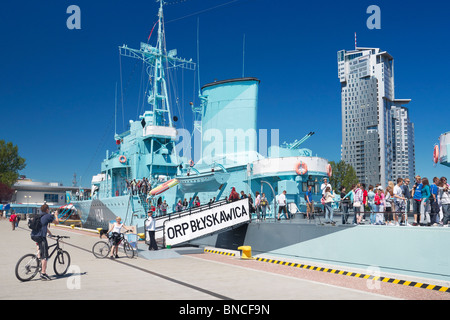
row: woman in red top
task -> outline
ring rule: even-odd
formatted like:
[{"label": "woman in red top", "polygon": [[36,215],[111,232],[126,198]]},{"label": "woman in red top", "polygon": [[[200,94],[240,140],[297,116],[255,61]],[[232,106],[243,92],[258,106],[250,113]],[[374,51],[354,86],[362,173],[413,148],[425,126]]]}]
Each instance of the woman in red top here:
[{"label": "woman in red top", "polygon": [[236,192],[235,187],[232,187],[232,190],[229,197],[229,201],[231,202],[239,200],[239,194]]},{"label": "woman in red top", "polygon": [[14,231],[15,229],[17,217],[14,211],[13,210],[9,220],[12,224],[12,230]]},{"label": "woman in red top", "polygon": [[365,213],[366,207],[368,204],[367,197],[368,199],[368,191],[366,190],[366,186],[363,182],[361,185],[361,187],[363,191],[363,202],[362,219],[365,220]]}]

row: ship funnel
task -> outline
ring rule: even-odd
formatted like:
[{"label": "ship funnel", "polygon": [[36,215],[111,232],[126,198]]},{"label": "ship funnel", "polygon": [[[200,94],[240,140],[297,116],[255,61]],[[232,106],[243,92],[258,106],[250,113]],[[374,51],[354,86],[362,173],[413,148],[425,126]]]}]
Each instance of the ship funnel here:
[{"label": "ship funnel", "polygon": [[202,87],[202,96],[206,98],[202,114],[202,162],[206,164],[218,163],[225,165],[242,165],[256,160],[260,157],[257,152],[257,109],[259,80],[255,78],[241,78],[214,82]]}]

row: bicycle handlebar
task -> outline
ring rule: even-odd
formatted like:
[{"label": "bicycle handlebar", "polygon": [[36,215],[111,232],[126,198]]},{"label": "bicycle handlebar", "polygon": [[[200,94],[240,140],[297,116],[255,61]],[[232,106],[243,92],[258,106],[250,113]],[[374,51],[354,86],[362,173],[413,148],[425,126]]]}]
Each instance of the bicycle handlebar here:
[{"label": "bicycle handlebar", "polygon": [[71,238],[69,236],[65,236],[55,235],[49,235],[49,237],[54,238],[60,239],[67,238]]}]

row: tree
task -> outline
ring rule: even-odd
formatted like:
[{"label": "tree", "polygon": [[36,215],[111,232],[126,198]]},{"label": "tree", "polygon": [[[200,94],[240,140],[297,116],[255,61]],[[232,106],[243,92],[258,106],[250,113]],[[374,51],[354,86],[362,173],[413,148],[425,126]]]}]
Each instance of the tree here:
[{"label": "tree", "polygon": [[14,146],[12,142],[5,143],[5,140],[0,140],[0,182],[10,188],[16,182],[19,175],[19,171],[24,169],[26,166],[25,159],[19,156],[18,147]]},{"label": "tree", "polygon": [[0,182],[0,203],[8,203],[11,199],[14,193],[14,190],[5,184]]},{"label": "tree", "polygon": [[329,161],[332,168],[333,174],[330,179],[330,183],[335,191],[339,190],[343,185],[347,191],[351,190],[352,185],[358,183],[358,178],[354,169],[351,165],[346,163],[343,161],[336,163],[333,161]]}]

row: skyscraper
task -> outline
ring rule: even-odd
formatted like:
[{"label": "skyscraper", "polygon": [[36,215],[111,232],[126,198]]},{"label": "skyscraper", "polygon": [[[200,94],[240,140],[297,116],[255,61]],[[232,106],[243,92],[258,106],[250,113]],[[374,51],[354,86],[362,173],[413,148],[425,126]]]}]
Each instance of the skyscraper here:
[{"label": "skyscraper", "polygon": [[338,52],[338,74],[341,86],[342,128],[342,160],[353,166],[360,182],[374,185],[380,182],[383,187],[387,185],[388,181],[394,181],[399,177],[409,177],[412,182],[415,173],[414,150],[414,127],[409,118],[408,110],[404,105],[410,103],[409,99],[395,99],[394,82],[394,59],[389,53],[378,48],[362,48],[358,47],[354,50],[350,51],[343,50]]}]

